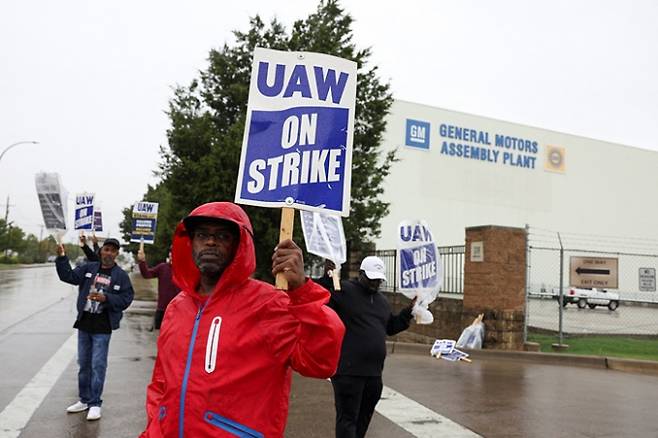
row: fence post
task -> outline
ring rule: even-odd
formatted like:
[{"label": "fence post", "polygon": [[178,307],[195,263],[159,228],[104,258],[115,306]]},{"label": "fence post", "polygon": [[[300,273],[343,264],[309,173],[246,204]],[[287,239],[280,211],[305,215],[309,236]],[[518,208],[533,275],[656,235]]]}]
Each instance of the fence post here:
[{"label": "fence post", "polygon": [[394,249],[393,256],[393,264],[394,262],[393,270],[394,274],[393,279],[393,292],[396,293],[397,291],[397,261],[398,251]]},{"label": "fence post", "polygon": [[528,340],[528,332],[529,310],[529,299],[530,277],[530,271],[531,267],[530,258],[529,226],[528,224],[525,225],[526,237],[526,281],[525,304],[524,324],[523,331],[523,339],[524,345]]},{"label": "fence post", "polygon": [[559,344],[562,345],[563,343],[563,310],[564,308],[563,303],[564,299],[563,282],[563,274],[564,254],[564,250],[561,239],[560,232],[557,233],[560,246],[560,262],[559,285]]}]

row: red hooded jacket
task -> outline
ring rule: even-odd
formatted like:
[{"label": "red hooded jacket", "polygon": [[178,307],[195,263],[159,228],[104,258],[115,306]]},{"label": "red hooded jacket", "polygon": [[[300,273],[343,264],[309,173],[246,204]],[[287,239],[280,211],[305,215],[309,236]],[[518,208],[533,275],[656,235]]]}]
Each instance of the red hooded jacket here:
[{"label": "red hooded jacket", "polygon": [[288,293],[277,290],[271,285],[249,278],[255,268],[255,254],[250,220],[241,208],[229,202],[216,202],[203,205],[194,210],[190,216],[204,216],[232,221],[240,227],[240,240],[235,256],[206,302],[196,291],[201,275],[193,260],[191,241],[183,223],[179,224],[175,233],[172,251],[174,281],[182,290],[167,308],[158,342],[158,352],[151,382],[148,387],[146,406],[148,422],[142,438],[167,437],[282,437],[286,423],[292,368],[305,376],[323,378],[332,377],[337,367],[345,327],[334,311],[324,305],[329,299],[329,292],[308,279],[304,285]]}]

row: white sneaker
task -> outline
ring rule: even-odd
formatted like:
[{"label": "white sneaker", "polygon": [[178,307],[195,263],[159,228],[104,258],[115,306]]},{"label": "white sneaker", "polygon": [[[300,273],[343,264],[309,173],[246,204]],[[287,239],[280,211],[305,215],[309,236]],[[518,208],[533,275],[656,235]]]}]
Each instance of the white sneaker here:
[{"label": "white sneaker", "polygon": [[82,412],[88,409],[88,405],[87,404],[80,401],[78,401],[68,407],[67,407],[66,411],[69,413],[75,413]]},{"label": "white sneaker", "polygon": [[101,418],[101,407],[97,406],[92,406],[91,408],[90,406],[86,419],[90,421],[97,420]]}]

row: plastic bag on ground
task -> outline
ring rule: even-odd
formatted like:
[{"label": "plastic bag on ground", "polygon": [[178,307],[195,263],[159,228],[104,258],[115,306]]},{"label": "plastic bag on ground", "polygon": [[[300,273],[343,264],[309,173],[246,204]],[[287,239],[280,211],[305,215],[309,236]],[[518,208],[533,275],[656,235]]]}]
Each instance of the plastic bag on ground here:
[{"label": "plastic bag on ground", "polygon": [[484,322],[482,322],[483,314],[480,314],[474,321],[473,323],[464,329],[457,342],[456,346],[460,348],[477,349],[482,348],[485,332]]}]

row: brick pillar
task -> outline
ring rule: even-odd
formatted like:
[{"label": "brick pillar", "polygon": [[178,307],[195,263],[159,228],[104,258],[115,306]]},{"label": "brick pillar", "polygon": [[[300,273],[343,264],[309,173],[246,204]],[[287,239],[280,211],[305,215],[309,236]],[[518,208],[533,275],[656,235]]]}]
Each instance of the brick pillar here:
[{"label": "brick pillar", "polygon": [[484,344],[485,348],[512,350],[523,350],[523,328],[525,311],[526,263],[526,242],[527,238],[525,229],[495,226],[466,227],[466,250],[464,268],[464,289],[462,323],[463,327],[467,327],[480,312],[485,314],[486,335]]}]

